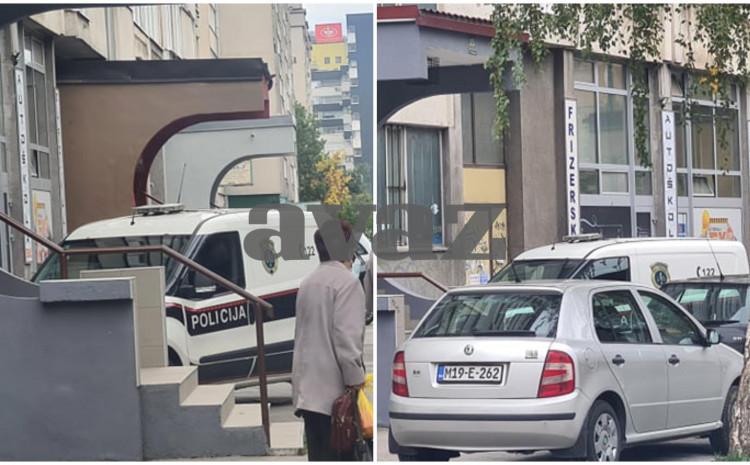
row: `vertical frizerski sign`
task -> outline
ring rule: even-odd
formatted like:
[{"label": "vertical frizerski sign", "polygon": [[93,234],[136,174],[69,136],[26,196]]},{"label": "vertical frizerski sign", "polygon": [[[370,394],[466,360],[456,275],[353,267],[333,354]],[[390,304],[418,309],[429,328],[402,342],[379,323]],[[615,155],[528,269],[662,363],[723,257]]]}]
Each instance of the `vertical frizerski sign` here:
[{"label": "vertical frizerski sign", "polygon": [[576,104],[576,100],[565,100],[565,132],[566,130],[565,145],[566,175],[565,181],[567,205],[566,216],[567,214],[568,235],[576,235],[580,234],[580,208],[578,170],[577,135],[577,125]]},{"label": "vertical frizerski sign", "polygon": [[662,111],[662,137],[664,168],[664,191],[665,213],[666,237],[673,238],[677,237],[677,218],[676,157],[674,143],[674,112],[668,111]]},{"label": "vertical frizerski sign", "polygon": [[[28,151],[26,111],[24,75],[24,70],[16,68],[15,71],[15,86],[17,110],[18,136],[18,144],[20,167],[22,205],[23,223],[26,228],[32,229],[31,206],[31,198],[28,159]],[[31,264],[33,255],[33,247],[31,238],[27,235],[24,235],[24,255],[26,264]]]}]

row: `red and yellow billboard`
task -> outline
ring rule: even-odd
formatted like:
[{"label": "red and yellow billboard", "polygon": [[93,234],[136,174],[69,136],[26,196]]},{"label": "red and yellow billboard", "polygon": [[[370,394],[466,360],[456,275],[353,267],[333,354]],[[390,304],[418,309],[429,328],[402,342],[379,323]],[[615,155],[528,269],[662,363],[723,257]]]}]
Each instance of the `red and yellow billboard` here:
[{"label": "red and yellow billboard", "polygon": [[319,24],[315,26],[315,35],[316,43],[320,44],[323,43],[330,43],[341,42],[343,41],[342,28],[342,23],[328,23],[326,24]]}]

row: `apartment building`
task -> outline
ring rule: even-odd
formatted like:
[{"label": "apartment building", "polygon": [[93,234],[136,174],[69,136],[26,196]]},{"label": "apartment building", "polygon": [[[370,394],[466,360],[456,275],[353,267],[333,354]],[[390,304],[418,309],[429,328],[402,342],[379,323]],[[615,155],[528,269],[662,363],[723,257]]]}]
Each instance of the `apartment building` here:
[{"label": "apartment building", "polygon": [[312,79],[313,111],[318,121],[318,126],[325,143],[325,150],[329,155],[339,152],[344,155],[344,164],[347,169],[354,169],[354,147],[352,109],[351,82],[347,46],[342,23],[316,24],[312,60]]},{"label": "apartment building", "polygon": [[312,110],[312,89],[311,85],[312,79],[311,75],[312,67],[312,43],[309,32],[309,27],[306,18],[305,9],[300,5],[291,5],[289,9],[289,14],[291,30],[292,55],[293,69],[293,83],[295,100],[309,111]]},{"label": "apartment building", "polygon": [[[0,210],[41,234],[59,242],[67,233],[65,182],[86,182],[65,171],[55,70],[55,62],[69,60],[153,60],[240,57],[262,58],[274,76],[274,85],[270,99],[271,115],[292,115],[295,96],[293,73],[292,16],[299,24],[300,9],[286,5],[169,4],[163,5],[63,8],[32,16],[0,30]],[[296,161],[293,157],[257,160],[252,166],[239,167],[237,171],[247,173],[244,179],[235,172],[230,178],[237,181],[233,188],[237,195],[272,196],[282,202],[297,200],[297,182]],[[0,224],[0,267],[29,278],[46,256],[48,251]],[[165,200],[165,170],[160,156],[152,168],[149,189],[152,196]],[[266,177],[262,191],[254,190],[250,173]],[[310,60],[309,53],[294,56],[301,58],[303,69]],[[305,89],[303,77],[300,88]]]},{"label": "apartment building", "polygon": [[373,85],[373,15],[369,13],[347,14],[347,35],[346,40],[350,82],[351,86],[352,139],[353,158],[355,164],[368,166],[371,171],[373,160],[373,104],[374,100]]},{"label": "apartment building", "polygon": [[[300,87],[302,101],[306,99],[304,91],[309,85],[307,79],[310,60],[307,46],[303,42],[296,47],[303,53],[295,53],[295,43],[299,41],[300,29],[305,28],[304,11],[299,5],[279,4],[217,4],[211,6],[211,14],[215,21],[218,33],[217,52],[219,58],[260,58],[269,66],[269,71],[274,77],[274,83],[270,93],[270,116],[294,115],[294,104],[297,99],[294,87]],[[298,202],[298,178],[296,157],[285,157],[261,158],[240,162],[228,173],[219,190],[219,198],[213,201],[221,206],[252,206],[260,203],[289,202]],[[295,68],[300,76],[299,85],[295,85]],[[179,182],[179,180],[167,180],[167,182]]]}]

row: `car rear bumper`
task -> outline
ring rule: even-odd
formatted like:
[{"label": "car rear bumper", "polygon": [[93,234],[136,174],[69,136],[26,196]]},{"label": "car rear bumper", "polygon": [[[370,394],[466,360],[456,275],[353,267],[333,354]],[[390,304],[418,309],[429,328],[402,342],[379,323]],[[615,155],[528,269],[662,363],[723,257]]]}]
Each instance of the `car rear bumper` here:
[{"label": "car rear bumper", "polygon": [[391,395],[390,404],[390,426],[394,439],[400,446],[432,448],[459,451],[519,450],[549,450],[570,448],[575,444],[586,416],[591,401],[577,390],[571,394],[555,398],[539,399],[454,399],[408,398]]}]

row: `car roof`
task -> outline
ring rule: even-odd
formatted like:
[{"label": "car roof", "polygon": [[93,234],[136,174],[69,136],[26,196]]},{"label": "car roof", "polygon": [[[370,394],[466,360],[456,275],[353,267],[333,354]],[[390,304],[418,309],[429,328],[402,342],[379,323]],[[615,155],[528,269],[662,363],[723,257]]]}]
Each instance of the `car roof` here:
[{"label": "car roof", "polygon": [[701,283],[720,284],[750,284],[750,275],[723,275],[725,276],[699,277],[694,277],[685,279],[673,280],[667,283],[665,286],[673,284],[697,284]]},{"label": "car roof", "polygon": [[448,289],[448,293],[453,293],[457,294],[466,293],[486,293],[499,292],[511,290],[524,291],[532,290],[547,291],[555,291],[563,293],[570,290],[592,290],[617,286],[650,290],[655,290],[652,287],[632,282],[624,281],[592,280],[571,279],[566,280],[539,280],[516,282],[491,283],[483,285],[460,286]]},{"label": "car roof", "polygon": [[[518,255],[516,259],[524,260],[547,259],[583,259],[600,251],[613,254],[624,254],[632,252],[632,245],[641,244],[657,247],[662,251],[662,247],[700,247],[709,241],[705,238],[618,238],[614,239],[593,240],[573,242],[559,242],[527,250]],[[728,249],[733,250],[743,245],[736,241],[726,241],[714,240],[710,243],[717,253]]]}]

